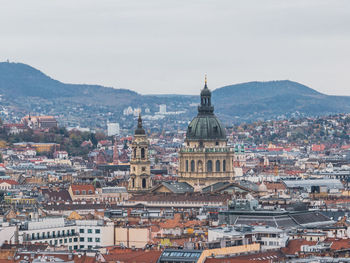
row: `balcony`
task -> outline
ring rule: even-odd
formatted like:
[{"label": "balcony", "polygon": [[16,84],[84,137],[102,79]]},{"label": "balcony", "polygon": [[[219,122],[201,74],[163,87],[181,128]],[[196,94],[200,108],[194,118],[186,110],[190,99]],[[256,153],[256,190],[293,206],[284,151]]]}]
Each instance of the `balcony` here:
[{"label": "balcony", "polygon": [[231,152],[235,152],[234,148],[222,147],[214,147],[212,148],[182,148],[180,149],[180,153],[216,153],[220,152],[224,153]]},{"label": "balcony", "polygon": [[28,237],[24,235],[23,237],[23,241],[33,241],[44,240],[51,239],[62,238],[75,237],[79,237],[78,233],[68,233],[70,234],[66,234],[62,235],[63,234],[57,235],[43,235],[45,236],[40,235],[39,237],[35,235],[34,239],[31,235]]}]

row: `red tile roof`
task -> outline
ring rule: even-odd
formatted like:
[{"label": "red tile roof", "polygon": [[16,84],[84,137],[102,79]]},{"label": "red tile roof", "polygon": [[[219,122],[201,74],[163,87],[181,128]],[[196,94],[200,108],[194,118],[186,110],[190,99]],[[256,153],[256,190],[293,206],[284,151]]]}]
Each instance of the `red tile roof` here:
[{"label": "red tile roof", "polygon": [[331,250],[335,250],[350,249],[350,239],[344,239],[332,238],[328,238],[324,241],[326,242],[330,242],[332,243],[331,248]]},{"label": "red tile roof", "polygon": [[75,194],[75,191],[80,191],[80,192],[84,190],[85,190],[88,195],[89,190],[90,192],[91,190],[93,194],[95,191],[95,187],[92,185],[84,184],[86,185],[71,185],[71,188],[74,194]]},{"label": "red tile roof", "polygon": [[306,245],[314,245],[318,242],[314,241],[308,241],[304,239],[295,239],[289,241],[287,246],[286,247],[281,249],[284,254],[289,255],[294,255],[299,252],[300,252],[301,248],[301,246]]},{"label": "red tile roof", "polygon": [[286,188],[284,184],[282,183],[267,183],[265,184],[267,189],[270,190],[276,190],[274,189],[281,190],[285,190]]},{"label": "red tile roof", "polygon": [[138,250],[134,251],[125,251],[125,253],[118,253],[106,255],[103,256],[107,262],[111,262],[130,263],[152,263],[157,262],[157,261],[160,256],[162,252],[163,251],[153,250],[147,251],[141,250]]},{"label": "red tile roof", "polygon": [[13,185],[18,185],[18,182],[13,180],[7,179],[3,180],[0,180],[0,184],[3,183],[7,183]]}]

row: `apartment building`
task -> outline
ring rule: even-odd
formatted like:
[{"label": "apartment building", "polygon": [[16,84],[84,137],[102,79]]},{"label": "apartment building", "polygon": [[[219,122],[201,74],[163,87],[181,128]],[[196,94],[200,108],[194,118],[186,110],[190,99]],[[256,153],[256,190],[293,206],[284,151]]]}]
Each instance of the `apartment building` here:
[{"label": "apartment building", "polygon": [[91,249],[93,248],[114,245],[114,222],[106,222],[103,220],[75,220],[69,221],[62,218],[46,218],[38,220],[26,222],[19,226],[18,234],[14,233],[15,241],[17,237],[19,243],[27,242],[34,243],[46,243],[57,246],[66,246],[69,250],[86,249]]}]

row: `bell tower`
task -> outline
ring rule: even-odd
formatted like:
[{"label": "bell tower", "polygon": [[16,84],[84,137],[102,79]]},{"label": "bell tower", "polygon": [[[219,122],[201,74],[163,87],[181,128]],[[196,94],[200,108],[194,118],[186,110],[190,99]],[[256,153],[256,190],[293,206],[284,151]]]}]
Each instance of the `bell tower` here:
[{"label": "bell tower", "polygon": [[150,171],[149,148],[149,143],[144,129],[142,123],[141,115],[139,115],[137,129],[136,128],[133,141],[131,145],[132,151],[130,163],[130,177],[128,185],[128,190],[132,192],[137,192],[148,191],[152,186],[151,175]]}]

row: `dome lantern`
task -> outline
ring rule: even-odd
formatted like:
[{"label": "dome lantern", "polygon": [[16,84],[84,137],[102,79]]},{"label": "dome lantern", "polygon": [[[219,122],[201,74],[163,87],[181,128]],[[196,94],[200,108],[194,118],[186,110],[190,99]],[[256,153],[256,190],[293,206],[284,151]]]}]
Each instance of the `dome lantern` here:
[{"label": "dome lantern", "polygon": [[201,97],[200,105],[198,107],[198,113],[196,117],[192,120],[188,127],[186,135],[186,140],[200,140],[198,141],[207,140],[226,140],[226,133],[224,128],[220,121],[214,114],[214,108],[211,104],[211,92],[207,86],[207,79],[205,76],[205,83],[204,87],[201,91],[200,97]]}]

